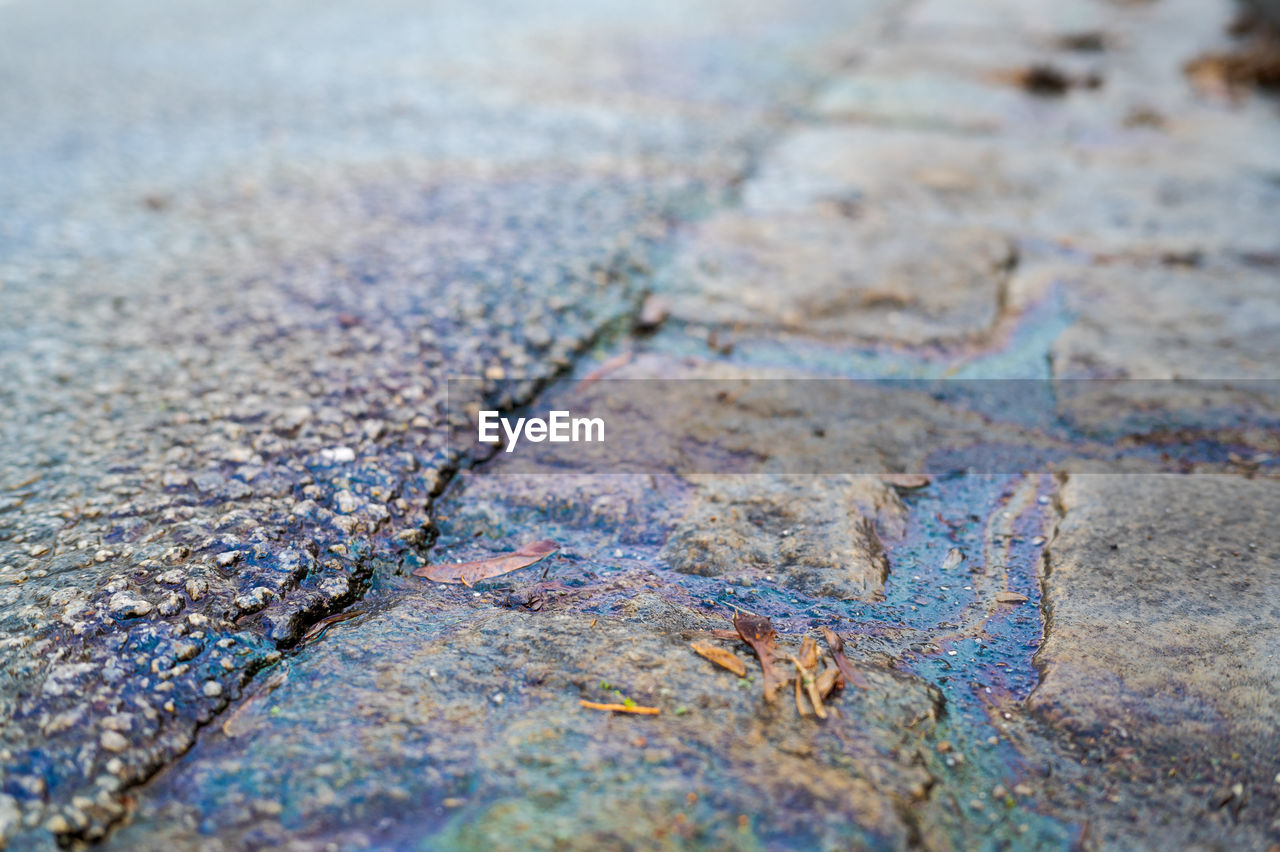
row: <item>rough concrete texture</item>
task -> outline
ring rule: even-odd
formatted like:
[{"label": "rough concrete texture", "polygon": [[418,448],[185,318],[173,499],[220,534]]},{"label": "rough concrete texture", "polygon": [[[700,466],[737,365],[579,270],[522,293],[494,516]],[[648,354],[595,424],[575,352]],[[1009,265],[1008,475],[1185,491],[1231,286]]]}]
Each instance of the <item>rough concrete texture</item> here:
[{"label": "rough concrete texture", "polygon": [[[155,836],[146,817],[115,839],[120,848],[158,849],[215,835],[215,848],[276,844],[442,848],[540,849],[701,845],[762,849],[776,836],[829,846],[868,831],[882,843],[904,846],[912,829],[901,813],[926,796],[931,779],[916,754],[939,718],[939,695],[920,680],[869,670],[866,685],[840,704],[841,718],[822,728],[796,716],[788,694],[763,713],[756,689],[692,653],[687,642],[725,624],[634,588],[594,614],[578,611],[502,611],[482,601],[461,610],[414,595],[341,631],[351,646],[328,643],[303,665],[290,665],[287,683],[249,704],[201,761],[165,780],[192,793],[192,799],[166,801],[157,817],[175,833]],[[664,712],[655,719],[583,711],[579,700],[616,701],[619,695]],[[252,738],[272,759],[243,753],[240,738]],[[381,732],[371,740],[358,733],[372,724]]]},{"label": "rough concrete texture", "polygon": [[1028,704],[1054,725],[1068,729],[1101,763],[1134,783],[1097,817],[1101,837],[1124,845],[1144,836],[1149,844],[1227,843],[1237,848],[1264,848],[1278,827],[1280,808],[1278,717],[1280,713],[1278,602],[1280,598],[1280,548],[1270,530],[1280,496],[1276,481],[1207,476],[1088,475],[1072,478],[1061,494],[1063,517],[1053,541],[1045,585],[1047,608],[1046,641],[1035,658],[1043,677]]},{"label": "rough concrete texture", "polygon": [[[1279,843],[1274,619],[1275,395],[1248,380],[1273,379],[1280,125],[1274,101],[1247,89],[1216,97],[1183,71],[1200,52],[1232,49],[1227,0],[851,3],[538,4],[537,8],[323,3],[76,6],[15,0],[0,8],[0,394],[0,845],[15,849],[966,848],[1260,848]],[[849,428],[836,442],[796,398],[682,395],[634,398],[631,472],[599,475],[569,456],[557,474],[521,472],[516,458],[470,456],[449,444],[449,378],[475,378],[474,397],[505,410],[620,389],[610,378],[737,380],[762,376],[796,384],[804,378],[1031,378],[1045,401],[869,391],[830,403]],[[856,672],[821,720],[796,713],[793,678],[769,704],[752,650],[717,633],[739,609],[770,617],[784,653],[834,628]],[[1231,378],[1230,387],[1161,388],[1120,433],[1096,421],[1138,400],[1072,398],[1072,378]],[[538,565],[466,589],[412,576],[418,566],[486,558],[549,537],[561,548]],[[672,435],[712,459],[748,458],[762,474],[719,478],[661,464]],[[920,453],[937,435],[991,460],[979,470]],[[691,651],[700,639],[737,654],[748,670],[741,680]],[[1090,478],[1070,464],[1083,459],[1131,471],[1227,472]],[[582,700],[655,706],[656,717],[590,710]],[[1162,414],[1208,409],[1191,430],[1161,430]],[[821,476],[784,476],[802,458],[819,460]]]}]

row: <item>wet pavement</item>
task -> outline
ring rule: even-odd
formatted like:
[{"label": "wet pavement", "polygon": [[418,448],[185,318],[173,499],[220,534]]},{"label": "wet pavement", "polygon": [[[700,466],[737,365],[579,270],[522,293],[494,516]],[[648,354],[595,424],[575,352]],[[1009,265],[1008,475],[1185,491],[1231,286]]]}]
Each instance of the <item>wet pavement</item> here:
[{"label": "wet pavement", "polygon": [[[1200,52],[1230,49],[1228,4],[999,3],[574,5],[418,9],[400,3],[77,7],[21,1],[0,7],[0,167],[0,370],[0,800],[0,846],[235,849],[760,848],[1264,848],[1280,841],[1275,515],[1280,311],[1272,285],[1280,246],[1280,114],[1267,96],[1206,94],[1182,70]],[[496,407],[512,411],[655,379],[739,380],[1020,379],[1041,396],[974,403],[959,390],[849,414],[849,440],[879,467],[796,473],[795,458],[841,458],[795,406],[733,398],[730,414],[643,399],[646,434],[679,433],[758,468],[733,475],[695,468],[523,472],[508,453],[481,458],[448,440],[460,377]],[[858,679],[830,698],[830,719],[798,716],[789,687],[768,703],[748,648],[716,636],[739,609],[770,617],[784,654],[824,627],[839,631]],[[561,550],[535,567],[466,588],[413,577],[421,565],[486,558],[549,537]],[[748,662],[742,679],[692,653],[693,641],[715,641]],[[655,717],[589,711],[579,700],[653,705]],[[1089,396],[1113,379],[1153,381]]]}]

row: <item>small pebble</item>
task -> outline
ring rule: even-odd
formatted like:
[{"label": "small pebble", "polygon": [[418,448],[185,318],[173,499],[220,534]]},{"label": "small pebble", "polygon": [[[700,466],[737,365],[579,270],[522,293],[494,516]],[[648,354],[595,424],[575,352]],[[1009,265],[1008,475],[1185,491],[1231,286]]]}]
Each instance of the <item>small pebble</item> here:
[{"label": "small pebble", "polygon": [[117,618],[132,618],[145,616],[151,612],[153,608],[152,604],[134,593],[126,591],[116,592],[109,600],[108,607],[112,615]]},{"label": "small pebble", "polygon": [[133,717],[129,714],[115,714],[102,719],[100,724],[104,729],[122,733],[127,732],[132,729],[133,723]]},{"label": "small pebble", "polygon": [[664,323],[670,313],[670,307],[666,300],[656,294],[650,293],[644,298],[640,312],[635,322],[636,330],[642,332],[652,332]]},{"label": "small pebble", "polygon": [[252,589],[248,592],[235,598],[234,603],[241,612],[246,614],[257,612],[265,608],[271,600],[275,599],[276,595],[271,589],[260,586]]},{"label": "small pebble", "polygon": [[263,816],[278,816],[283,813],[284,809],[282,804],[276,801],[267,799],[259,799],[253,801],[251,807],[257,813]]},{"label": "small pebble", "polygon": [[188,579],[185,585],[185,590],[189,598],[193,601],[199,600],[207,593],[208,589],[207,582],[199,578]]},{"label": "small pebble", "polygon": [[345,514],[351,514],[357,511],[360,507],[360,503],[359,499],[355,494],[348,490],[344,490],[338,492],[334,497],[334,505],[338,512]]},{"label": "small pebble", "polygon": [[178,614],[183,608],[185,604],[182,598],[176,592],[172,592],[163,598],[157,606],[157,610],[160,615],[168,617]]},{"label": "small pebble", "polygon": [[321,450],[321,456],[324,460],[339,463],[345,463],[354,461],[355,457],[354,451],[350,447],[341,446],[334,448]]},{"label": "small pebble", "polygon": [[59,814],[56,814],[44,823],[44,827],[50,832],[54,834],[65,834],[70,832],[71,827],[66,818]]},{"label": "small pebble", "polygon": [[113,752],[124,752],[129,746],[129,741],[120,733],[113,730],[107,730],[101,735],[100,742],[103,749]]}]

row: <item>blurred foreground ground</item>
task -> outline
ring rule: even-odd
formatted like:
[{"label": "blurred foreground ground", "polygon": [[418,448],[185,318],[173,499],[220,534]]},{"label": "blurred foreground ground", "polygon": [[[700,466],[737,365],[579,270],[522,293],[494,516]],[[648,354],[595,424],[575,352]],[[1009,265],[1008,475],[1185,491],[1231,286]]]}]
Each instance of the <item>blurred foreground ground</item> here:
[{"label": "blurred foreground ground", "polygon": [[[184,3],[16,3],[0,4],[0,724],[0,846],[24,850],[100,844],[113,849],[1138,848],[1267,849],[1280,842],[1280,491],[1275,410],[1249,390],[1280,364],[1280,117],[1252,62],[1228,62],[1255,37],[1228,34],[1237,10],[1226,2],[1092,0],[620,4]],[[1115,446],[1136,451],[1123,475],[1013,471],[889,481],[873,476],[503,475],[504,457],[476,464],[445,446],[446,380],[471,375],[505,408],[550,398],[604,366],[609,378],[892,377],[1038,380],[1055,395],[1062,421],[1049,436],[1008,410],[975,415],[933,398],[865,437],[889,469],[921,469],[904,435],[960,425],[993,448],[1042,445],[1059,454]],[[1100,433],[1062,389],[1079,378],[1232,379],[1236,416],[1190,433]],[[771,618],[785,653],[824,626],[839,631],[862,682],[833,695],[827,721],[797,715],[790,687],[767,704],[750,650],[716,636],[737,606]],[[483,558],[549,537],[562,545],[544,564],[467,589],[411,576],[423,564]],[[769,469],[774,435],[804,412],[742,408],[738,448]],[[714,641],[747,662],[741,679],[693,654],[690,641]],[[1146,405],[1151,417],[1206,405],[1194,385]],[[625,699],[661,709],[656,717],[602,714],[578,704]]]}]

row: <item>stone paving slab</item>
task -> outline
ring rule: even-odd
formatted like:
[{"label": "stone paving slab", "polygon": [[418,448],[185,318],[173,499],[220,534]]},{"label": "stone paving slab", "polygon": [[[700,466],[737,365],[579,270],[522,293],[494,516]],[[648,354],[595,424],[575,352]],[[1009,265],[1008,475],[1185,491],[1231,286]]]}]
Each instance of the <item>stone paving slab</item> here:
[{"label": "stone paving slab", "polygon": [[1276,717],[1280,712],[1280,684],[1276,677],[1280,640],[1276,630],[1280,553],[1269,528],[1280,494],[1275,479],[1127,475],[1072,477],[1061,494],[1063,517],[1051,546],[1046,583],[1047,636],[1036,658],[1043,677],[1028,705],[1055,725],[1070,731],[1112,775],[1135,782],[1098,814],[1098,841],[1140,845],[1216,843],[1263,849],[1280,828]]},{"label": "stone paving slab", "polygon": [[883,213],[892,222],[917,221],[987,227],[1008,235],[1019,235],[1098,255],[1129,253],[1147,257],[1194,252],[1236,252],[1269,255],[1276,238],[1270,225],[1280,200],[1280,191],[1259,173],[1224,167],[1187,168],[1186,152],[1153,152],[1141,134],[1111,149],[1047,150],[1038,140],[946,134],[914,129],[829,125],[795,133],[743,194],[750,211],[790,213],[821,203],[846,203]]},{"label": "stone paving slab", "polygon": [[[831,725],[819,729],[796,717],[786,694],[775,711],[761,714],[756,690],[735,687],[736,678],[692,653],[687,642],[724,623],[623,583],[595,592],[612,601],[595,612],[496,611],[487,601],[459,611],[430,588],[367,617],[301,665],[290,664],[287,683],[250,704],[234,722],[235,739],[217,733],[200,761],[166,775],[164,785],[186,791],[182,798],[161,800],[108,845],[120,849],[157,849],[212,841],[216,849],[266,844],[318,849],[335,842],[344,847],[537,849],[685,845],[767,848],[778,838],[804,837],[821,846],[851,842],[904,846],[912,830],[901,811],[924,794],[931,780],[914,753],[938,718],[938,696],[925,684],[874,669]],[[610,701],[616,690],[641,705],[661,708],[659,718],[613,716],[579,707],[579,699]],[[371,739],[361,733],[372,724],[381,732]],[[240,735],[257,744],[246,752]]]},{"label": "stone paving slab", "polygon": [[997,232],[960,226],[920,227],[911,219],[863,219],[862,203],[852,193],[847,201],[833,196],[804,215],[762,216],[723,215],[696,225],[676,262],[664,275],[676,319],[750,328],[757,333],[786,332],[827,339],[924,345],[930,342],[980,337],[995,323],[1003,298],[1003,278],[1015,259],[1015,248]]}]

